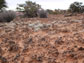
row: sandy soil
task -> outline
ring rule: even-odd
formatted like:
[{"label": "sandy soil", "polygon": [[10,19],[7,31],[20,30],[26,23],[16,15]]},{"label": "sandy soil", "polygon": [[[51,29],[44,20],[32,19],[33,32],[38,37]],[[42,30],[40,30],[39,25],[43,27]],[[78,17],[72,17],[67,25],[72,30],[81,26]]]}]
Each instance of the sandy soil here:
[{"label": "sandy soil", "polygon": [[47,18],[42,19],[38,18],[17,18],[12,21],[13,22],[7,23],[0,23],[0,63],[84,63],[84,15],[79,15],[75,16],[65,17],[62,15],[53,15],[55,16],[50,16]]}]

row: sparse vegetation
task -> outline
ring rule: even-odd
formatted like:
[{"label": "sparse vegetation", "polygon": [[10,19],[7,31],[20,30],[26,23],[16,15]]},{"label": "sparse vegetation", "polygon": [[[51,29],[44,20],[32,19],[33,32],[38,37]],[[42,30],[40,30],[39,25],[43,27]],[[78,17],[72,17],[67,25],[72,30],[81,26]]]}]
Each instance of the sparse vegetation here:
[{"label": "sparse vegetation", "polygon": [[40,18],[47,18],[48,16],[47,12],[46,11],[42,9],[43,10],[40,10],[38,14],[39,14]]},{"label": "sparse vegetation", "polygon": [[71,4],[69,10],[70,12],[75,13],[80,13],[84,12],[83,9],[84,11],[84,5],[83,7],[82,2],[75,2]]},{"label": "sparse vegetation", "polygon": [[40,10],[41,6],[40,5],[35,3],[35,2],[30,1],[26,1],[26,3],[24,4],[19,4],[19,7],[16,8],[20,10],[20,11],[24,11],[24,16],[27,17],[32,18],[33,17],[37,17],[38,16],[37,13],[39,8]]},{"label": "sparse vegetation", "polygon": [[45,10],[50,14],[53,14],[53,10],[49,9]]},{"label": "sparse vegetation", "polygon": [[67,10],[57,9],[53,10],[47,9],[47,11],[49,14],[53,14],[54,15],[67,13]]},{"label": "sparse vegetation", "polygon": [[9,22],[13,20],[16,16],[16,13],[13,11],[4,11],[0,13],[0,22]]}]

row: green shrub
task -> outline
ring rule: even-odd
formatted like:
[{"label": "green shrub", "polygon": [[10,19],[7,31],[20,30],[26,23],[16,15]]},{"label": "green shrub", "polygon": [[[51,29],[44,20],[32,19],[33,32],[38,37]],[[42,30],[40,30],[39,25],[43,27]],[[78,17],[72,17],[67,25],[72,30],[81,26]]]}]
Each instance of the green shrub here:
[{"label": "green shrub", "polygon": [[9,22],[13,20],[16,16],[16,13],[13,11],[3,11],[5,12],[1,12],[0,15],[0,22]]},{"label": "green shrub", "polygon": [[83,7],[82,2],[75,2],[71,4],[68,11],[74,13],[80,13],[84,12],[83,9],[84,11],[84,5]]},{"label": "green shrub", "polygon": [[40,10],[41,6],[40,5],[35,3],[35,2],[30,1],[26,1],[26,3],[24,4],[19,4],[19,7],[17,7],[18,11],[23,11],[24,12],[24,16],[27,17],[32,18],[33,17],[37,17],[38,16],[37,13],[39,8]]}]

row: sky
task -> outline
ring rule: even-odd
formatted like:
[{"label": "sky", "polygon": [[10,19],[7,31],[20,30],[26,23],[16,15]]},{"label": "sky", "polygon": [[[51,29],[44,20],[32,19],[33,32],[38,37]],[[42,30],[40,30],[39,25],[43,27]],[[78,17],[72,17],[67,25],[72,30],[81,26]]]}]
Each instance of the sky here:
[{"label": "sky", "polygon": [[74,1],[83,2],[84,4],[84,0],[6,0],[8,8],[8,9],[12,10],[16,10],[17,4],[22,4],[26,2],[24,1],[32,1],[37,3],[41,5],[42,8],[47,9],[53,9],[51,10],[58,9],[68,9],[71,3],[76,2]]}]

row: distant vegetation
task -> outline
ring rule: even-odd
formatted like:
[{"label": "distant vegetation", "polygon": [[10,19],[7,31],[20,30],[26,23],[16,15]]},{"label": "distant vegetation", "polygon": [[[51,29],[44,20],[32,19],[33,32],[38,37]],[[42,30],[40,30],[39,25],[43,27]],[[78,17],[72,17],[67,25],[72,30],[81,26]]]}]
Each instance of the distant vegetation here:
[{"label": "distant vegetation", "polygon": [[[18,4],[18,7],[16,8],[17,10],[17,12],[21,13],[23,17],[34,18],[34,17],[47,18],[48,16],[48,14],[52,14],[55,15],[60,14],[64,14],[62,15],[69,13],[73,14],[76,13],[83,13],[84,11],[84,6],[82,2],[75,2],[71,3],[70,7],[68,8],[70,9],[65,10],[57,9],[53,10],[49,9],[45,10],[42,8],[41,9],[41,5],[40,5],[35,2],[29,1],[27,1],[23,4]],[[0,0],[0,22],[9,22],[13,20],[16,16],[16,12],[12,11],[10,11],[6,10],[7,4],[6,6],[6,1],[4,0]],[[70,16],[72,16],[71,14]],[[19,17],[20,17],[20,16],[19,15]]]},{"label": "distant vegetation", "polygon": [[83,13],[84,11],[84,5],[81,5],[84,3],[80,2],[75,2],[71,4],[69,8],[69,11],[73,13]]},{"label": "distant vegetation", "polygon": [[47,12],[50,14],[54,14],[54,15],[58,14],[62,14],[66,13],[67,10],[55,9],[56,10],[47,9]]},{"label": "distant vegetation", "polygon": [[[25,4],[19,4],[19,6],[17,8],[18,11],[23,11],[25,17],[31,18],[36,17],[38,17],[40,15],[40,17],[46,18],[47,17],[47,13],[42,9],[40,5],[35,3],[35,2],[30,1],[26,1]],[[42,10],[41,12],[39,11]],[[41,14],[39,14],[39,13],[40,13]]]},{"label": "distant vegetation", "polygon": [[84,3],[80,2],[73,2],[73,4],[72,2],[69,8],[69,9],[66,10],[56,9],[55,10],[47,9],[47,12],[50,14],[59,14],[72,13],[83,13],[84,11],[84,5],[81,5]]}]

